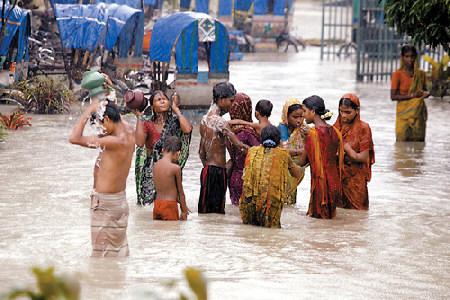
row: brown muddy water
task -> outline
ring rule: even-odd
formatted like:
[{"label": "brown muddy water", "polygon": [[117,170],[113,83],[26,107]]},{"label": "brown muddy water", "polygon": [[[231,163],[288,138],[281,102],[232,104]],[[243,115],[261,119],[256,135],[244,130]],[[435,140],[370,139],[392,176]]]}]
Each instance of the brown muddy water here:
[{"label": "brown muddy water", "polygon": [[450,174],[450,145],[447,123],[450,103],[438,100],[428,100],[429,117],[426,143],[395,143],[394,130],[395,106],[389,99],[388,84],[355,84],[353,65],[343,62],[319,62],[317,49],[310,49],[299,54],[258,54],[232,66],[232,81],[239,91],[248,93],[255,102],[262,97],[274,102],[273,123],[278,123],[283,101],[292,96],[303,98],[315,93],[323,96],[329,108],[336,112],[339,97],[346,92],[355,91],[361,97],[363,119],[371,124],[376,148],[376,163],[373,169],[373,179],[369,186],[370,210],[366,212],[339,209],[335,220],[316,220],[305,216],[309,195],[309,176],[300,184],[297,207],[284,209],[282,217],[283,229],[267,229],[241,225],[237,208],[227,205],[227,215],[196,215],[201,165],[197,153],[199,138],[197,126],[194,131],[190,158],[184,171],[184,183],[189,205],[194,212],[185,223],[152,221],[152,207],[135,206],[134,173],[130,172],[127,190],[130,212],[128,234],[131,256],[125,259],[90,259],[89,195],[92,183],[92,169],[97,151],[68,145],[67,137],[80,112],[76,107],[70,116],[33,116],[33,127],[11,133],[5,143],[0,144],[1,187],[0,192],[0,292],[15,285],[33,282],[28,268],[33,265],[54,265],[59,272],[78,273],[81,281],[83,299],[137,299],[143,290],[154,290],[163,280],[181,277],[182,270],[189,265],[203,269],[208,280],[210,299],[347,298],[422,298],[444,299],[450,294],[450,245],[449,241],[450,191],[448,178]]},{"label": "brown muddy water", "polygon": [[361,97],[363,119],[371,124],[376,148],[376,163],[373,169],[373,178],[369,185],[370,210],[366,212],[339,209],[335,220],[317,220],[305,216],[309,197],[309,171],[300,186],[297,207],[284,208],[282,218],[283,229],[268,229],[242,225],[237,208],[227,204],[227,215],[196,215],[201,164],[197,154],[199,140],[198,127],[194,129],[190,158],[184,171],[184,185],[189,206],[193,212],[186,223],[152,221],[152,207],[135,206],[134,168],[130,172],[127,190],[130,213],[128,232],[131,256],[124,259],[90,259],[89,196],[92,184],[92,170],[97,151],[70,145],[67,141],[68,135],[80,112],[76,107],[70,116],[33,116],[33,127],[11,133],[5,143],[0,144],[0,294],[12,287],[34,282],[29,270],[32,265],[54,265],[59,272],[78,274],[82,287],[82,299],[144,299],[142,292],[160,290],[160,282],[181,277],[185,266],[195,266],[203,270],[208,281],[210,299],[302,299],[306,298],[361,299],[447,299],[450,294],[450,145],[448,124],[449,102],[428,99],[429,117],[426,143],[396,143],[394,134],[395,104],[389,101],[389,84],[367,84],[355,83],[354,65],[347,62],[319,62],[319,49],[309,48],[301,53],[247,55],[244,61],[231,64],[231,80],[238,90],[249,94],[254,102],[262,98],[271,99],[275,105],[271,122],[278,124],[283,103],[289,97],[304,98],[313,94],[321,95],[330,109],[336,113],[339,96],[351,90]]}]

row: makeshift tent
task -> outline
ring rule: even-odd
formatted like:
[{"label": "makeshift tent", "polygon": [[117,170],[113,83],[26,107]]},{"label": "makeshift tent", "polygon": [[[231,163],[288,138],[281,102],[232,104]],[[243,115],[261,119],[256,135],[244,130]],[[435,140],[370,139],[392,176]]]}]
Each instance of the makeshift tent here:
[{"label": "makeshift tent", "polygon": [[234,6],[235,10],[244,11],[248,11],[250,8],[253,2],[253,0],[239,0],[234,2]]},{"label": "makeshift tent", "polygon": [[267,14],[279,15],[281,16],[286,14],[285,9],[287,8],[287,12],[291,11],[293,3],[293,0],[254,0],[254,14],[257,15],[265,15]]},{"label": "makeshift tent", "polygon": [[28,39],[31,33],[31,19],[30,12],[21,8],[17,7],[11,10],[9,5],[6,5],[5,10],[3,14],[4,18],[8,18],[6,25],[6,29],[2,35],[0,42],[0,56],[6,56],[12,54],[9,53],[11,48],[17,48],[17,53],[14,57],[10,57],[11,60],[17,62],[28,61],[28,43],[29,45]]},{"label": "makeshift tent", "polygon": [[220,0],[219,3],[218,15],[219,17],[226,16],[231,16],[232,14],[232,6],[233,0]]},{"label": "makeshift tent", "polygon": [[154,26],[150,46],[150,60],[154,62],[161,62],[170,63],[172,50],[175,46],[175,53],[177,69],[177,73],[198,73],[198,55],[197,51],[199,42],[210,40],[210,50],[209,73],[228,73],[229,44],[228,35],[227,30],[223,24],[204,13],[186,12],[180,12],[169,16],[158,19]]},{"label": "makeshift tent", "polygon": [[195,8],[196,12],[204,13],[208,14],[209,12],[209,0],[196,0],[195,4]]},{"label": "makeshift tent", "polygon": [[99,46],[103,46],[110,51],[117,45],[119,57],[127,57],[130,50],[134,45],[134,56],[141,57],[144,31],[144,22],[142,10],[135,9],[125,5],[109,4],[102,3],[93,5],[82,5],[60,4],[55,4],[55,13],[60,33],[60,37],[64,48],[69,48],[93,51]]},{"label": "makeshift tent", "polygon": [[[104,3],[111,4],[126,5],[130,7],[138,9],[142,9],[142,1],[140,0],[95,0],[94,4]],[[155,0],[153,0],[154,3]],[[59,1],[61,0],[57,0]]]}]

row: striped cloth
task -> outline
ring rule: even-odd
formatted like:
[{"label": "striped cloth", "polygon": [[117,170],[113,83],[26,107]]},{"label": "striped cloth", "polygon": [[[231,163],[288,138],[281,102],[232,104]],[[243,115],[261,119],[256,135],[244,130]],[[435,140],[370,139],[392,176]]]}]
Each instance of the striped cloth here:
[{"label": "striped cloth", "polygon": [[126,199],[126,195],[125,191],[117,193],[105,194],[107,193],[98,193],[94,191],[91,195],[91,230],[92,252],[92,257],[121,257],[129,255],[129,251],[126,232],[128,223],[129,209]]}]

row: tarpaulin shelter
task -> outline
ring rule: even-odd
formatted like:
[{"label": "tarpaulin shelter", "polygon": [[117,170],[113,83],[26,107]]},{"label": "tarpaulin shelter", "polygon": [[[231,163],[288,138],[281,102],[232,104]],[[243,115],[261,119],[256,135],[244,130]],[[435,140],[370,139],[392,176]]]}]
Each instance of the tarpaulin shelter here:
[{"label": "tarpaulin shelter", "polygon": [[288,12],[291,11],[293,4],[293,0],[240,0],[235,2],[235,9],[241,11],[248,11],[251,7],[253,3],[254,10],[254,15],[263,15],[270,14],[282,16],[286,14],[285,9],[287,8]]},{"label": "tarpaulin shelter", "polygon": [[200,42],[210,42],[209,69],[209,73],[228,73],[229,47],[228,33],[226,28],[222,23],[206,14],[194,12],[180,12],[169,16],[158,19],[154,26],[150,46],[150,60],[153,62],[161,62],[170,63],[173,48],[175,47],[175,53],[177,73],[198,73],[198,55],[197,50]]},{"label": "tarpaulin shelter", "polygon": [[110,4],[100,3],[91,5],[65,4],[55,4],[54,8],[63,48],[87,50],[92,52],[99,46],[104,46],[107,50],[111,51],[117,45],[119,57],[127,57],[131,48],[134,46],[134,56],[141,57],[144,31],[144,20],[142,10],[135,9],[126,5]]},{"label": "tarpaulin shelter", "polygon": [[2,35],[0,42],[0,56],[8,56],[11,48],[16,48],[17,50],[15,57],[10,57],[11,61],[19,62],[28,61],[29,57],[28,48],[29,43],[28,39],[31,33],[31,16],[29,11],[15,6],[14,9],[10,9],[10,5],[6,5],[3,17],[8,19],[5,25],[6,29]]}]

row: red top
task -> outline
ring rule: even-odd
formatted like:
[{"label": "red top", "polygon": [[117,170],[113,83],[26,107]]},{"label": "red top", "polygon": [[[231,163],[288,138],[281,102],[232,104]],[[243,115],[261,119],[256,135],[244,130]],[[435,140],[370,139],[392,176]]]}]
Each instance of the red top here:
[{"label": "red top", "polygon": [[149,121],[144,121],[144,132],[145,132],[147,136],[145,144],[147,150],[152,150],[154,146],[157,142],[160,139],[161,135],[156,128],[153,122]]}]

